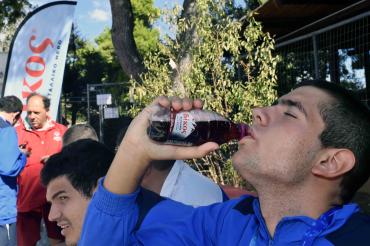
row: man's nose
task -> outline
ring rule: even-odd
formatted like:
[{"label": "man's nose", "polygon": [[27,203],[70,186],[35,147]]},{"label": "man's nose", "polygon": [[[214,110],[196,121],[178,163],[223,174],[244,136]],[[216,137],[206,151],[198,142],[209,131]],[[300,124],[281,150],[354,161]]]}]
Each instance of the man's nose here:
[{"label": "man's nose", "polygon": [[268,124],[269,118],[268,112],[266,107],[257,107],[259,108],[255,108],[252,110],[253,122],[254,124],[259,125],[266,126]]},{"label": "man's nose", "polygon": [[52,205],[51,204],[50,211],[48,217],[49,220],[52,221],[56,221],[61,217],[61,213],[60,211],[56,206]]}]

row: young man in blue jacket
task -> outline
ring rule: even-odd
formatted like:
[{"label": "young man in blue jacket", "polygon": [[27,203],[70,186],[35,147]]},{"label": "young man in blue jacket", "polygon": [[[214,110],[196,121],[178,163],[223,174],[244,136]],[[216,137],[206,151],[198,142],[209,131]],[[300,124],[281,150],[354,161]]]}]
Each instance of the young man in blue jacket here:
[{"label": "young man in blue jacket", "polygon": [[0,99],[0,245],[15,246],[16,244],[16,218],[17,212],[16,208],[17,190],[18,192],[17,183],[17,177],[24,167],[26,163],[26,155],[18,148],[18,140],[16,132],[13,126],[19,118],[22,111],[22,103],[16,96],[7,96]]},{"label": "young man in blue jacket", "polygon": [[[97,186],[98,179],[105,176],[114,157],[114,153],[107,148],[104,144],[90,139],[81,139],[71,143],[69,137],[65,137],[65,142],[69,144],[63,147],[62,151],[51,156],[47,161],[41,173],[41,177],[42,183],[47,187],[46,197],[51,206],[50,212],[48,216],[50,221],[55,221],[61,229],[61,233],[65,238],[65,244],[69,246],[73,246],[77,244],[79,240],[86,209]],[[193,208],[177,202],[163,198],[151,191],[142,189],[137,199],[137,203],[140,211],[140,216],[135,225],[136,229],[144,228],[156,222],[156,214],[160,215],[162,221],[173,220],[191,212]],[[90,133],[84,136],[72,131],[72,135],[79,135],[79,137],[91,137]],[[109,245],[109,240],[102,244],[91,244],[94,245]]]},{"label": "young man in blue jacket", "polygon": [[176,221],[162,223],[159,214],[156,222],[142,230],[134,230],[139,212],[136,197],[140,191],[139,184],[142,176],[152,160],[199,158],[218,148],[216,143],[207,143],[197,147],[187,147],[164,145],[153,142],[146,135],[150,115],[156,105],[171,106],[176,110],[189,110],[193,107],[201,107],[200,101],[159,98],[146,108],[133,120],[122,142],[105,179],[101,181],[86,214],[80,245],[103,245],[107,242],[111,245],[368,245],[370,241],[370,218],[360,213],[358,205],[349,203],[357,190],[367,180],[370,174],[370,113],[367,107],[353,98],[347,91],[332,83],[324,81],[307,81],[298,85],[296,89],[283,96],[272,106],[253,109],[253,123],[250,128],[249,135],[239,141],[239,149],[232,157],[233,164],[240,174],[254,186],[258,194],[258,198],[246,196],[220,204],[197,208],[187,215]]}]

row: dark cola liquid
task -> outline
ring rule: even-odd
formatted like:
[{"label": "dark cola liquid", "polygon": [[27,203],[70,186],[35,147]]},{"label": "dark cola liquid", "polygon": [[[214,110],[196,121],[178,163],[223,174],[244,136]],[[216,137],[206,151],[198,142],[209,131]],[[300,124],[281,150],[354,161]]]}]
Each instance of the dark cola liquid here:
[{"label": "dark cola liquid", "polygon": [[181,145],[200,145],[207,142],[215,142],[219,144],[222,144],[234,139],[239,139],[241,135],[238,125],[235,124],[229,121],[215,120],[213,121],[207,121],[209,122],[201,121],[197,122],[194,131],[190,135],[184,138],[178,136],[172,135],[170,127],[170,122],[166,121],[152,121],[150,126],[148,128],[148,135],[152,140],[168,144]]}]

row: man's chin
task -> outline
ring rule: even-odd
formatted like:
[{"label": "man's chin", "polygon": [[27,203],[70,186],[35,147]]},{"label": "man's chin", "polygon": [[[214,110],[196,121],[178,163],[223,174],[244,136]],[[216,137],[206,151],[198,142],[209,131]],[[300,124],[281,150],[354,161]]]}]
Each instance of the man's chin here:
[{"label": "man's chin", "polygon": [[68,238],[65,238],[65,245],[68,246],[77,246],[77,242],[76,242],[73,240],[68,240]]},{"label": "man's chin", "polygon": [[32,124],[31,122],[31,126],[33,130],[34,128],[36,130],[42,128],[37,124]]}]

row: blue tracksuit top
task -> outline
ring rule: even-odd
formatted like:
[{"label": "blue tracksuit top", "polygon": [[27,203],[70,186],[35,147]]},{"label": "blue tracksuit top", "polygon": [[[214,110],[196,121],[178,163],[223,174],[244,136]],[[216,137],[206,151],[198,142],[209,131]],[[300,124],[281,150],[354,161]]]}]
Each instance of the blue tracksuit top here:
[{"label": "blue tracksuit top", "polygon": [[87,211],[79,245],[162,245],[233,245],[255,246],[266,245],[354,245],[358,246],[365,245],[370,245],[370,218],[362,214],[356,204],[349,204],[330,210],[318,219],[314,219],[304,216],[285,217],[277,225],[274,236],[270,237],[261,213],[258,199],[248,195],[229,201],[208,206],[183,210],[169,200],[168,205],[160,201],[147,212],[148,221],[144,220],[138,230],[137,221],[141,214],[137,200],[140,189],[129,195],[119,195],[111,193],[104,188],[101,180],[97,191],[93,197]]},{"label": "blue tracksuit top", "polygon": [[18,188],[17,187],[17,176],[23,169],[26,163],[26,156],[22,153],[20,151],[18,147],[18,140],[16,132],[14,128],[6,121],[0,116],[0,225],[8,224],[16,222],[16,201]]}]

